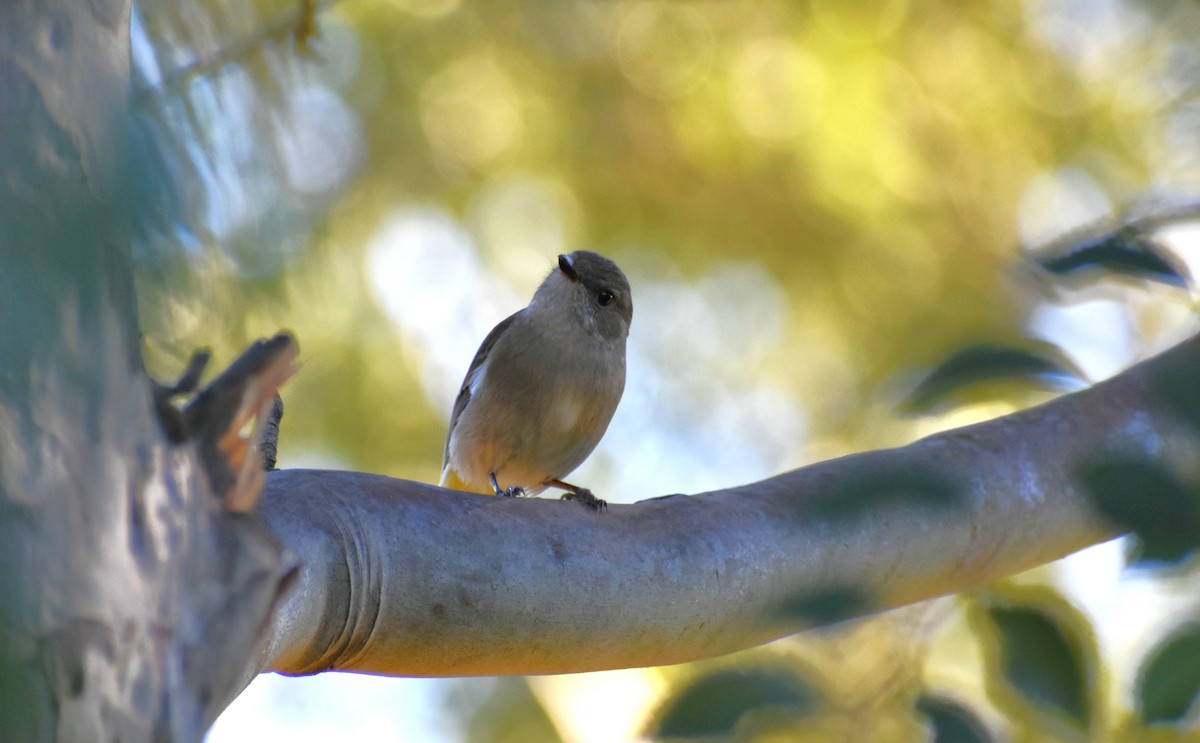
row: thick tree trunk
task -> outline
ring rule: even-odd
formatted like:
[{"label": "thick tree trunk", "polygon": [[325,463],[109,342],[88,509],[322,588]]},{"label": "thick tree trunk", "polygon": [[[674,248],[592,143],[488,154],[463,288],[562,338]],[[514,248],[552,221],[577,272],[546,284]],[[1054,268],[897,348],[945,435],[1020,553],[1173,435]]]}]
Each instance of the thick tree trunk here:
[{"label": "thick tree trunk", "polygon": [[197,739],[236,690],[239,672],[276,595],[282,568],[279,548],[269,533],[250,517],[226,513],[212,494],[195,440],[171,445],[159,425],[150,382],[140,365],[130,259],[128,173],[122,166],[129,83],[129,0],[97,0],[83,4],[61,0],[0,3],[0,329],[0,607],[0,741]]}]

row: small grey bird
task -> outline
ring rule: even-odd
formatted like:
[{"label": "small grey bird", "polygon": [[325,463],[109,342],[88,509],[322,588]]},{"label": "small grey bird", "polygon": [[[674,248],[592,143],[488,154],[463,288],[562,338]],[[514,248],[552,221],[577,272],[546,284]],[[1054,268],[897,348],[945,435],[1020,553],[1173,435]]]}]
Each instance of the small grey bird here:
[{"label": "small grey bird", "polygon": [[632,318],[632,301],[629,281],[614,262],[593,252],[581,250],[558,256],[558,265],[542,283],[527,306],[499,323],[486,337],[472,361],[454,405],[444,451],[441,487],[507,496],[535,495],[550,486],[567,491],[563,498],[577,500],[598,511],[607,505],[588,490],[562,481],[587,458],[605,433],[622,395],[625,381],[625,348]]}]

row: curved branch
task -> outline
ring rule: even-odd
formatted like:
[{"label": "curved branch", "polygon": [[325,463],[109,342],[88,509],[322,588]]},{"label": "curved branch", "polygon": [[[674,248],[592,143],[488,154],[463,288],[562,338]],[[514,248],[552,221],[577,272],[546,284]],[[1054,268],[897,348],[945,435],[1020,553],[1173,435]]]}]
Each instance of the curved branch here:
[{"label": "curved branch", "polygon": [[[1074,476],[1083,464],[1107,451],[1134,453],[1171,466],[1197,450],[1193,432],[1152,394],[1162,375],[1200,367],[1199,336],[1098,386],[1006,417],[936,435],[897,449],[868,452],[815,464],[751,485],[687,497],[675,496],[612,507],[600,515],[561,501],[505,499],[446,491],[429,485],[352,472],[286,471],[271,473],[259,511],[277,535],[304,562],[299,581],[276,612],[257,668],[302,675],[331,670],[414,676],[565,673],[684,662],[742,649],[798,631],[813,622],[781,609],[800,600],[849,590],[872,600],[850,613],[864,614],[962,590],[1039,565],[1112,537],[1119,531],[1096,516]],[[925,473],[953,486],[954,504],[875,499],[853,513],[838,513],[837,501],[865,481],[884,482],[896,473]]]}]

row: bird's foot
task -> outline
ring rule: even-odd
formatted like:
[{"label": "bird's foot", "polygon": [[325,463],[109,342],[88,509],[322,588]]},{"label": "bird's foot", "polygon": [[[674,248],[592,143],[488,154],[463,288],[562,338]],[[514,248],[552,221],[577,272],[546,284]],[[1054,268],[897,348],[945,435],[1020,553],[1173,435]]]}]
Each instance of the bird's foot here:
[{"label": "bird's foot", "polygon": [[514,498],[524,497],[527,495],[525,489],[519,486],[510,486],[503,489],[499,486],[495,473],[489,473],[489,481],[494,490],[494,494],[498,496]]},{"label": "bird's foot", "polygon": [[579,502],[591,509],[598,512],[607,510],[608,506],[606,501],[597,497],[589,490],[585,488],[576,488],[575,490],[565,492],[561,497],[562,500],[571,500]]}]

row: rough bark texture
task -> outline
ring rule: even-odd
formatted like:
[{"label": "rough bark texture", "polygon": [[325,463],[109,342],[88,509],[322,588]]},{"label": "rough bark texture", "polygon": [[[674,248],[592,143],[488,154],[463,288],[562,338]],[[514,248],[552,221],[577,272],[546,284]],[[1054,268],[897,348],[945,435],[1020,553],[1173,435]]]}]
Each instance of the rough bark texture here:
[{"label": "rough bark texture", "polygon": [[130,179],[140,176],[122,168],[129,78],[129,0],[0,2],[0,457],[0,635],[0,741],[196,740],[239,688],[245,659],[257,640],[286,570],[278,543],[256,518],[225,513],[212,490],[194,438],[172,446],[158,423],[149,380],[140,366],[128,227]]},{"label": "rough bark texture", "polygon": [[740,488],[612,506],[600,514],[560,501],[506,499],[445,491],[432,486],[358,473],[284,470],[272,474],[259,509],[274,532],[304,562],[299,581],[273,618],[258,667],[293,674],[340,670],[392,675],[435,676],[560,673],[684,662],[738,650],[797,631],[834,607],[840,616],[860,615],[970,588],[1047,562],[1114,536],[1117,530],[1097,517],[1076,479],[1082,465],[1117,451],[1176,469],[1196,461],[1196,436],[1161,392],[1190,378],[1200,362],[1200,336],[1105,383],[1014,415],[937,435],[898,449],[868,452],[817,464]]}]

